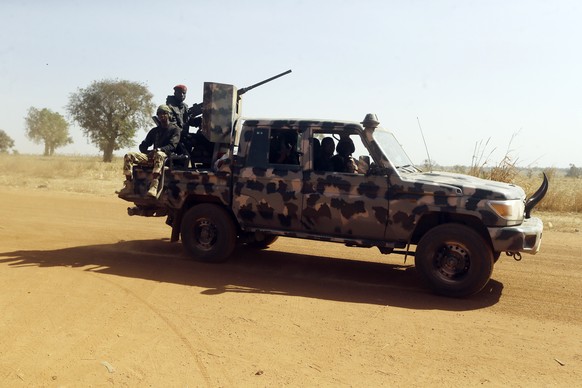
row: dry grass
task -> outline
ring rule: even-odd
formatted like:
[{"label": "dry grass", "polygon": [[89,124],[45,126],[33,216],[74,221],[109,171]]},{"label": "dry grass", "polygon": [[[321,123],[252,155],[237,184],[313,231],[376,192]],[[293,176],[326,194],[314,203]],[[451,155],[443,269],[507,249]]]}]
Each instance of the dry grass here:
[{"label": "dry grass", "polygon": [[[107,195],[113,195],[116,190],[121,188],[123,179],[121,158],[115,158],[112,163],[103,163],[100,157],[78,156],[57,156],[47,157],[35,155],[18,155],[0,154],[0,184],[8,187],[28,189],[38,189]],[[549,191],[540,204],[536,207],[535,211],[570,213],[582,213],[582,179],[566,177],[552,168],[545,171],[549,179]],[[519,170],[513,165],[506,164],[501,167],[505,172],[493,177],[497,180],[515,183],[523,188],[529,196],[538,188],[542,181],[541,171]],[[481,169],[481,175],[485,174],[487,170]],[[487,178],[492,179],[490,171]]]},{"label": "dry grass", "polygon": [[101,157],[75,156],[57,156],[47,157],[35,155],[16,155],[0,154],[0,168],[2,172],[0,176],[0,184],[8,187],[26,189],[38,189],[95,194],[100,195],[113,195],[116,190],[121,188],[123,180],[122,165],[122,158],[115,158],[112,163],[105,163],[101,161]]},{"label": "dry grass", "polygon": [[[482,141],[476,143],[472,159],[472,164],[469,170],[468,174],[474,176],[502,182],[512,182],[518,173],[518,169],[516,166],[518,159],[513,157],[511,154],[511,144],[517,134],[514,133],[510,141],[504,157],[500,162],[490,167],[488,167],[490,157],[495,150],[495,147],[488,152],[487,149],[490,139],[488,139],[484,145]],[[485,157],[486,152],[489,154]]]},{"label": "dry grass", "polygon": [[[549,182],[549,188],[547,193],[543,200],[536,206],[536,210],[556,212],[561,212],[582,213],[582,179],[567,177],[552,173],[552,170],[546,171]],[[517,174],[513,182],[520,186],[530,195],[538,188],[542,181],[541,173],[537,174],[530,178],[524,172]]]},{"label": "dry grass", "polygon": [[[541,184],[543,177],[541,171],[535,174],[532,169],[523,170],[516,167],[518,159],[512,155],[511,145],[518,133],[514,133],[509,142],[504,156],[500,162],[496,164],[490,163],[490,158],[495,148],[488,150],[490,138],[486,142],[480,141],[476,143],[472,159],[472,164],[467,173],[474,176],[497,181],[517,184],[523,188],[529,197]],[[554,168],[543,170],[549,181],[549,189],[543,200],[537,205],[536,210],[544,211],[582,213],[582,180],[572,177],[567,177]]]},{"label": "dry grass", "polygon": [[543,211],[537,211],[537,206],[532,215],[533,216],[541,218],[543,221],[545,230],[550,230],[562,232],[579,233],[582,229],[582,213],[551,212]]}]

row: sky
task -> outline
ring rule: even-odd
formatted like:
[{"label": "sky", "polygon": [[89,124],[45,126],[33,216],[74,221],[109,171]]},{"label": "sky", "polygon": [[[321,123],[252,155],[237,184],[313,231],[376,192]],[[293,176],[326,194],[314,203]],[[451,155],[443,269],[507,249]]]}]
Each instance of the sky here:
[{"label": "sky", "polygon": [[[44,145],[31,143],[25,136],[25,118],[30,107],[58,112],[68,119],[66,108],[71,94],[100,80],[127,80],[145,84],[153,95],[155,105],[163,104],[175,84],[188,85],[187,103],[201,102],[203,82],[221,82],[243,88],[291,68],[291,74],[244,94],[242,116],[256,118],[299,118],[362,121],[366,113],[376,113],[382,126],[392,130],[412,160],[419,165],[427,158],[442,166],[471,165],[477,149],[484,152],[478,163],[497,164],[506,154],[520,167],[555,167],[582,166],[582,49],[582,3],[576,0],[488,0],[377,0],[344,1],[340,0],[157,1],[3,0],[0,4],[0,126],[15,142],[15,149],[22,154],[42,154]],[[76,123],[68,128],[75,143],[55,150],[59,154],[102,155],[98,148],[89,143]],[[146,136],[142,129],[135,137],[136,145]],[[117,150],[117,156],[134,149]]]}]

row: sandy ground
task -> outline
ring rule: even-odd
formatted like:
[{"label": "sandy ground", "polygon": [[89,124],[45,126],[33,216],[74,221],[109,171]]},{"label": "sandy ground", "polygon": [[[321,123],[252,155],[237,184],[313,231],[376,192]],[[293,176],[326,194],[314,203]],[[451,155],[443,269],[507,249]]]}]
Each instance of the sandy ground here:
[{"label": "sandy ground", "polygon": [[239,248],[230,262],[216,265],[193,262],[182,253],[181,243],[169,243],[170,230],[161,219],[126,216],[127,204],[113,196],[1,189],[0,200],[0,387],[153,386],[157,387],[288,386],[514,386],[582,386],[582,233],[545,230],[541,253],[518,262],[502,256],[485,291],[469,299],[450,299],[431,294],[418,280],[411,260],[399,255],[382,255],[375,249],[348,248],[340,245],[280,238],[269,250],[258,252]]}]

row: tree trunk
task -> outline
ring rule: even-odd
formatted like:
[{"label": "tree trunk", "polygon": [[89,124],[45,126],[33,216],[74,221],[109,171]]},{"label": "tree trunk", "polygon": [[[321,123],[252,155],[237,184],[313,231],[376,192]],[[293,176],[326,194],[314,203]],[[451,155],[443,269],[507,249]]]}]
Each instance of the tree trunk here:
[{"label": "tree trunk", "polygon": [[44,148],[44,156],[50,156],[50,148],[48,142],[45,141]]},{"label": "tree trunk", "polygon": [[113,140],[109,142],[108,142],[105,147],[103,151],[103,162],[112,162],[113,156],[114,143],[115,141]]}]

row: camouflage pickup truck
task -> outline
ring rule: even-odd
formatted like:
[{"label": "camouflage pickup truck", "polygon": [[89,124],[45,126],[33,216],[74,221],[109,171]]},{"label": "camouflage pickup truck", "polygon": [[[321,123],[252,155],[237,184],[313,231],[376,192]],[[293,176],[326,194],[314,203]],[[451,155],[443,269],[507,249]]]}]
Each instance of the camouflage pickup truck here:
[{"label": "camouflage pickup truck", "polygon": [[[494,264],[503,252],[519,260],[522,253],[535,254],[540,248],[543,226],[541,220],[530,216],[531,211],[546,193],[548,186],[545,176],[540,188],[528,199],[521,187],[459,174],[421,171],[411,162],[392,132],[381,127],[375,114],[367,114],[362,122],[285,119],[279,120],[245,119],[240,116],[241,93],[232,85],[205,82],[201,132],[213,147],[212,160],[208,163],[171,156],[161,178],[160,190],[156,199],[145,196],[152,170],[145,167],[135,167],[135,193],[121,197],[135,204],[127,210],[130,215],[167,216],[167,224],[172,227],[171,241],[182,240],[183,247],[195,260],[220,263],[229,257],[238,243],[259,249],[266,248],[280,236],[341,243],[351,247],[377,247],[383,254],[396,253],[413,256],[418,274],[435,291],[448,296],[463,297],[479,292],[490,279]],[[329,158],[329,153],[334,147],[337,153]]]}]

